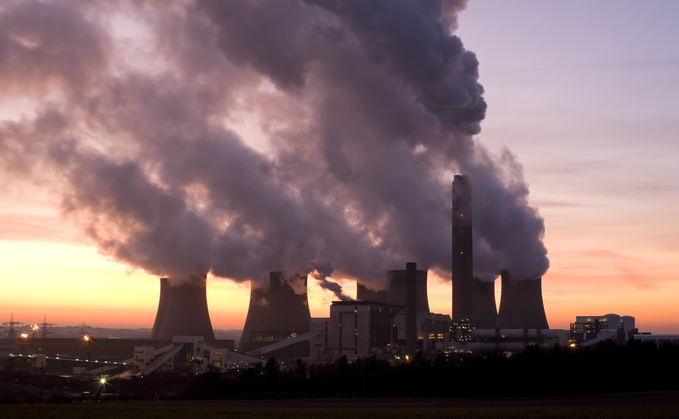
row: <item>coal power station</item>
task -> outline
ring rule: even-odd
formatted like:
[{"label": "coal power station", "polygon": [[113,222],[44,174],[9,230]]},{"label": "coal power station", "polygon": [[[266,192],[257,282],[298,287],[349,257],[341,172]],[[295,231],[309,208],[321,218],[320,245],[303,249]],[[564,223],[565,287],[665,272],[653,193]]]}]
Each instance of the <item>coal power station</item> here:
[{"label": "coal power station", "polygon": [[[282,271],[270,272],[267,281],[252,281],[248,311],[238,347],[243,356],[275,356],[281,359],[316,358],[332,355],[350,354],[357,356],[412,354],[418,351],[435,351],[447,348],[453,351],[469,351],[492,348],[516,348],[526,344],[543,344],[563,339],[562,331],[549,331],[542,298],[541,279],[513,278],[507,270],[502,271],[500,309],[496,310],[495,281],[485,281],[474,274],[472,194],[470,179],[463,175],[456,175],[452,184],[452,316],[432,313],[428,302],[427,270],[418,270],[414,262],[405,263],[407,269],[387,271],[386,289],[376,289],[370,284],[357,281],[357,300],[333,301],[329,318],[311,318],[307,293],[307,274]],[[206,299],[206,275],[182,281],[161,278],[159,305],[152,332],[154,339],[170,339],[177,336],[203,336],[206,341],[214,340]]]}]

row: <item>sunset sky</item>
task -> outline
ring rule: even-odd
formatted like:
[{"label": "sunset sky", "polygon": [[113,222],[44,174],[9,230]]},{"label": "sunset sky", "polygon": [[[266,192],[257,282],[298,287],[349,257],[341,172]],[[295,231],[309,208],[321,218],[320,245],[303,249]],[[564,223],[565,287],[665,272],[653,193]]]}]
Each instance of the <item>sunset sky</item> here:
[{"label": "sunset sky", "polygon": [[[479,61],[479,79],[488,108],[475,141],[499,156],[506,147],[523,167],[523,176],[530,191],[527,204],[537,209],[545,224],[544,243],[551,266],[542,279],[544,303],[550,328],[567,329],[577,315],[634,315],[639,331],[679,334],[679,279],[676,274],[679,251],[679,177],[676,172],[679,157],[679,28],[676,24],[679,7],[677,1],[618,1],[471,0],[459,16],[456,34]],[[54,178],[52,160],[34,157],[29,147],[4,163],[0,176],[0,323],[13,319],[26,324],[46,321],[62,326],[86,323],[93,326],[152,327],[158,302],[158,276],[148,273],[116,246],[104,247],[124,223],[108,228],[95,211],[106,203],[88,204],[88,213],[67,206],[83,202],[100,187],[94,186],[81,195],[69,192]],[[144,18],[132,19],[134,8],[91,8],[89,18],[113,34],[114,46],[107,50],[105,64],[86,61],[83,73],[116,63],[153,75],[156,65],[172,68],[176,38],[153,44],[165,48],[157,55],[145,41],[150,35],[143,23],[154,22],[153,11],[143,10]],[[0,69],[0,122],[0,152],[13,149],[1,142],[11,135],[35,142],[37,137],[25,135],[25,122],[34,119],[45,102],[61,103],[60,78],[47,88],[49,70],[15,71]],[[287,113],[295,101],[268,91],[277,89],[269,83],[255,94],[276,96],[274,102],[265,104],[259,95],[250,106],[261,114],[226,118],[245,143],[263,155],[277,153],[273,133],[285,130],[263,120],[279,114],[287,133],[301,132],[303,126]],[[249,284],[208,276],[208,303],[214,329],[241,329],[249,300]],[[148,150],[128,138],[132,134],[108,127],[104,118],[93,124],[70,129],[64,136],[89,138],[87,145],[104,155],[112,149],[120,160]],[[451,279],[430,272],[428,288],[431,311],[451,314]],[[11,39],[37,49],[31,30],[51,19],[36,22],[14,18],[18,27],[2,32],[6,17],[0,17],[0,43]],[[309,296],[312,316],[327,317],[334,294],[321,288],[310,278]],[[202,81],[220,80],[215,89],[242,89],[258,80],[244,72],[234,71],[233,80],[224,82],[218,70],[210,70]],[[316,88],[319,79],[311,77],[307,84],[290,94],[315,103],[319,94],[331,96],[332,87]],[[72,48],[80,53],[97,49],[79,34]],[[349,296],[355,296],[355,281],[332,276]],[[194,50],[196,63],[219,68],[214,62]],[[199,202],[205,191],[188,188],[187,195]],[[166,175],[160,169],[148,177],[155,182]],[[12,60],[4,59],[0,48],[0,67],[12,66]],[[203,217],[209,210],[191,201]],[[124,70],[110,70],[114,81]],[[105,132],[116,137],[114,142],[100,136]],[[185,73],[203,71],[183,66]],[[46,154],[67,153],[68,147]],[[497,303],[500,298],[499,280],[496,284]],[[197,36],[201,31],[187,24]],[[96,78],[93,87],[104,83]]]}]

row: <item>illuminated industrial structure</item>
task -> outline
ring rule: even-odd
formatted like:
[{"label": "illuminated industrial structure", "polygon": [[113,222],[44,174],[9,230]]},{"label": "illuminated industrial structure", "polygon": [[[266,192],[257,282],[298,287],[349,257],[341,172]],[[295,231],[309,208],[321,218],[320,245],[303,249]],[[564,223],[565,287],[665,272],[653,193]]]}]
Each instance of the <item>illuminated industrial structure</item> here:
[{"label": "illuminated industrial structure", "polygon": [[573,342],[585,346],[594,344],[604,340],[613,340],[622,343],[627,341],[638,333],[635,323],[635,318],[631,316],[620,316],[616,314],[607,314],[603,316],[577,316],[575,322],[570,325],[571,338]]}]

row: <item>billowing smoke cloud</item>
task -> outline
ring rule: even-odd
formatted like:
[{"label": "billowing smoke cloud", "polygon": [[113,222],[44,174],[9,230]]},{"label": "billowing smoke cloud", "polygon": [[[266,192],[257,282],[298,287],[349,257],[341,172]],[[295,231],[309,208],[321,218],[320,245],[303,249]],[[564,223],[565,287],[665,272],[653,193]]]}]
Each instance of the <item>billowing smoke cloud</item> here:
[{"label": "billowing smoke cloud", "polygon": [[3,119],[0,128],[0,166],[6,178],[46,187],[60,196],[63,212],[106,256],[156,275],[180,278],[207,272],[237,281],[264,279],[269,271],[311,272],[329,290],[337,284],[328,280],[329,274],[375,284],[384,281],[388,269],[400,269],[407,260],[448,277],[451,263],[451,174],[469,174],[473,191],[476,275],[492,280],[505,268],[515,277],[538,278],[548,269],[542,219],[527,203],[528,192],[520,166],[508,150],[496,157],[473,139],[486,112],[476,56],[464,48],[460,39],[450,34],[466,1],[363,0],[141,2],[7,1],[0,10],[0,92],[23,112]]},{"label": "billowing smoke cloud", "polygon": [[315,279],[321,287],[334,293],[337,298],[342,301],[354,301],[351,297],[343,293],[343,290],[341,285],[328,279],[332,275],[334,268],[329,261],[316,261],[309,264],[307,270],[311,272],[311,276]]}]

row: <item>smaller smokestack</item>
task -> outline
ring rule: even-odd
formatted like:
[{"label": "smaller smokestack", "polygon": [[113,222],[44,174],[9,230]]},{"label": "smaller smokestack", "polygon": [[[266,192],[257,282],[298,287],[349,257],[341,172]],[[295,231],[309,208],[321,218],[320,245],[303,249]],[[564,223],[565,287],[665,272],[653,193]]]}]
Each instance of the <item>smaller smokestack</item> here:
[{"label": "smaller smokestack", "polygon": [[495,328],[500,329],[549,329],[544,308],[541,289],[541,278],[536,279],[514,280],[506,270],[503,270],[501,274],[502,286],[500,307]]},{"label": "smaller smokestack", "polygon": [[497,311],[494,287],[494,281],[482,281],[478,278],[474,278],[473,283],[473,308],[472,325],[480,329],[492,329],[495,327],[497,320]]},{"label": "smaller smokestack", "polygon": [[364,284],[357,281],[357,300],[362,301],[371,301],[383,303],[387,303],[388,297],[388,290],[375,290],[370,288]]},{"label": "smaller smokestack", "polygon": [[214,332],[211,324],[207,302],[206,287],[206,275],[192,277],[179,285],[170,284],[165,317],[159,335],[159,339],[170,339],[174,336],[180,335],[203,336],[206,341],[215,341]]},{"label": "smaller smokestack", "polygon": [[[406,274],[406,270],[393,270],[388,272],[387,299],[387,303],[395,305],[407,306]],[[416,312],[430,313],[428,302],[427,285],[427,271],[423,270],[416,270]]]},{"label": "smaller smokestack", "polygon": [[160,278],[160,292],[159,303],[156,316],[153,327],[151,335],[152,338],[157,339],[159,338],[163,323],[165,319],[167,308],[169,293],[170,283],[168,278]]},{"label": "smaller smokestack", "polygon": [[406,265],[406,353],[411,354],[415,354],[417,347],[417,327],[416,323],[417,317],[417,281],[417,274],[416,263],[408,262]]}]

